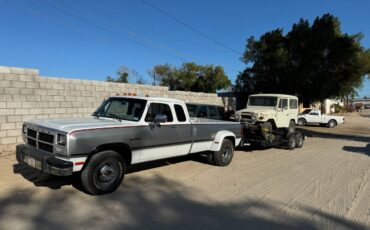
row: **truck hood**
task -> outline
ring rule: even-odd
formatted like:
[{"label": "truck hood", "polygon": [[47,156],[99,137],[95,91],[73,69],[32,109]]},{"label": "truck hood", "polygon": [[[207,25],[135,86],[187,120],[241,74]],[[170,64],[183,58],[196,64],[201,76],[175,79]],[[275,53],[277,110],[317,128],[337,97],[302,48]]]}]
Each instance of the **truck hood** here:
[{"label": "truck hood", "polygon": [[276,113],[275,109],[271,109],[264,107],[249,107],[241,110],[239,110],[235,113],[239,114],[247,112],[250,113],[257,113],[270,114],[274,114]]},{"label": "truck hood", "polygon": [[81,118],[59,119],[36,119],[28,121],[26,124],[41,127],[48,129],[56,130],[68,133],[75,130],[86,129],[104,128],[117,127],[121,127],[137,125],[139,122],[129,121],[123,121],[125,120],[120,121],[111,119],[90,117],[92,118]]}]

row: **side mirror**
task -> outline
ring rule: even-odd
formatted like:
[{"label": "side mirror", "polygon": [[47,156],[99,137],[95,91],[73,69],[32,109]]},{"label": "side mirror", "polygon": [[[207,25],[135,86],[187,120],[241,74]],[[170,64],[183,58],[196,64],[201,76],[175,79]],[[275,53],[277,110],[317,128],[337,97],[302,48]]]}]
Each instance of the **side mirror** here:
[{"label": "side mirror", "polygon": [[167,116],[164,114],[156,114],[155,118],[154,119],[154,124],[156,125],[160,125],[158,124],[163,123],[167,122]]}]

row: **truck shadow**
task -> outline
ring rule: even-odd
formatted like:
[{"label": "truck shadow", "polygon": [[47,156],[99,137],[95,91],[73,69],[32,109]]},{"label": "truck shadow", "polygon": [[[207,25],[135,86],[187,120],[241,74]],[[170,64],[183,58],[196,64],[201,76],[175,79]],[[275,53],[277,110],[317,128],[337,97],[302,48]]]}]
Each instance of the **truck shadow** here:
[{"label": "truck shadow", "polygon": [[370,144],[367,144],[367,146],[363,147],[349,146],[345,146],[344,145],[343,150],[354,153],[359,153],[364,154],[370,156]]},{"label": "truck shadow", "polygon": [[[47,187],[54,190],[59,189],[64,186],[72,185],[72,186],[80,191],[84,192],[81,185],[80,180],[80,175],[79,173],[69,176],[60,177],[44,173],[25,164],[18,163],[13,165],[13,171],[15,174],[19,174],[24,178],[32,183],[38,187]],[[198,162],[204,164],[209,164],[204,156],[200,154],[192,154],[194,155],[183,156],[160,160],[137,164],[131,166],[127,169],[126,174],[130,174],[138,172],[180,163],[187,161],[193,161]],[[212,165],[209,166],[212,167]]]},{"label": "truck shadow", "polygon": [[[147,178],[135,176],[129,176],[124,184],[116,192],[102,196],[89,196],[72,189],[54,190],[26,189],[13,188],[9,191],[4,191],[0,197],[0,229],[72,229],[76,228],[89,229],[233,229],[323,229],[327,228],[336,229],[365,229],[366,226],[353,222],[341,216],[329,213],[300,204],[290,204],[272,200],[246,198],[236,201],[227,200],[218,201],[203,195],[202,191],[174,180],[168,179],[159,175],[154,175]],[[285,211],[293,205],[298,215],[290,215]]]}]

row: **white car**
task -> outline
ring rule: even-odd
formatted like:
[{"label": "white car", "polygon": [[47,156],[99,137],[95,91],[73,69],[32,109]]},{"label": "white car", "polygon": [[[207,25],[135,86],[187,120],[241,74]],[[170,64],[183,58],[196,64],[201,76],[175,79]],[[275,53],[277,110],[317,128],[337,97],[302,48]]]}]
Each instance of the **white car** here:
[{"label": "white car", "polygon": [[306,109],[302,113],[298,115],[298,120],[297,124],[300,126],[303,126],[307,124],[319,124],[323,126],[325,125],[326,126],[331,128],[336,126],[339,124],[343,124],[345,120],[343,116],[341,116],[323,115],[320,110],[310,109]]}]

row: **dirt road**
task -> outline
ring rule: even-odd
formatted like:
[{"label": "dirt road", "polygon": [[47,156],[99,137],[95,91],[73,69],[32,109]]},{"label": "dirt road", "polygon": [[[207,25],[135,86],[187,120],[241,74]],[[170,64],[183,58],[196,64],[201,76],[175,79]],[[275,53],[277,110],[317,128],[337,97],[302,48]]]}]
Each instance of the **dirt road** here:
[{"label": "dirt road", "polygon": [[78,185],[73,178],[40,180],[35,171],[25,166],[15,164],[14,155],[0,157],[0,229],[124,229],[288,229],[292,228],[307,229],[370,229],[370,111],[361,114],[351,114],[344,125],[333,129],[317,127],[308,127],[308,136],[302,149],[289,150],[279,149],[236,151],[232,164],[227,167],[217,167],[206,164],[201,157],[181,158],[142,165],[133,169],[125,178],[124,182],[115,193],[102,196],[90,196],[80,191]]}]

